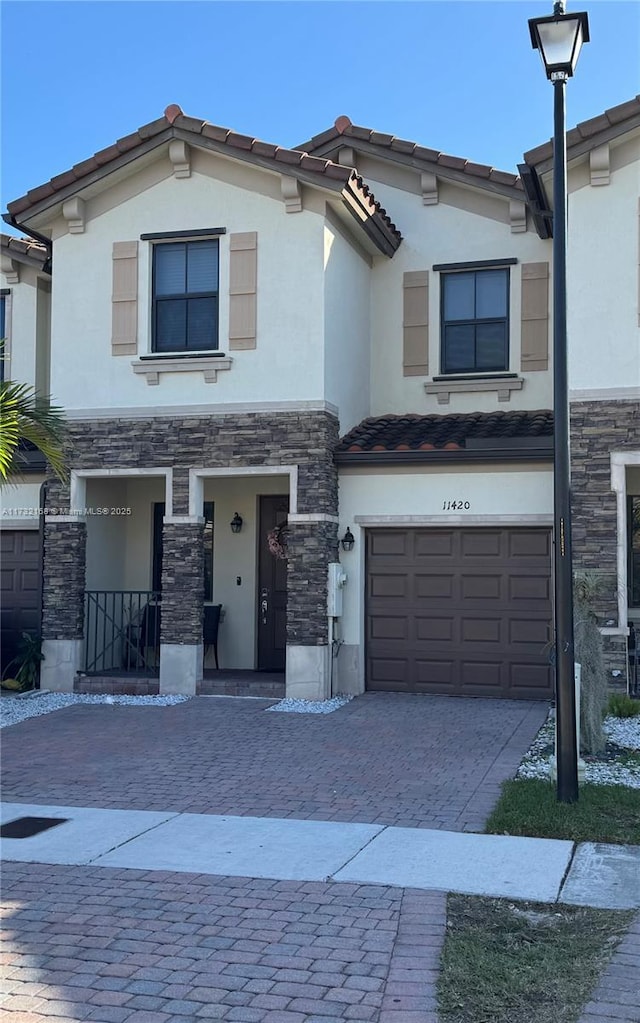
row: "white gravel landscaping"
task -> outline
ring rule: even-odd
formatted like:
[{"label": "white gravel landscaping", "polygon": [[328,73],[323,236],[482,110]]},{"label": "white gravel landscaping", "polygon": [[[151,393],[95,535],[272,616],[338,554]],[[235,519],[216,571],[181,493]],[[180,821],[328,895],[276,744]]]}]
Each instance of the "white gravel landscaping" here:
[{"label": "white gravel landscaping", "polygon": [[3,696],[0,700],[0,728],[19,723],[31,717],[43,715],[76,704],[101,704],[125,706],[149,706],[162,707],[171,706],[185,701],[191,697],[178,695],[172,696],[146,696],[73,694],[53,693],[38,690],[15,697]]},{"label": "white gravel landscaping", "polygon": [[272,706],[266,709],[272,711],[294,713],[319,714],[327,714],[337,710],[349,702],[353,697],[351,696],[340,695],[324,701],[312,701],[308,700],[287,698]]},{"label": "white gravel landscaping", "polygon": [[[607,750],[601,758],[585,758],[585,781],[594,784],[615,784],[640,790],[640,760],[636,762],[625,762],[624,751],[640,754],[640,715],[633,718],[622,718],[607,716],[602,725],[610,743],[619,748],[619,752],[608,745]],[[549,778],[549,747],[554,741],[555,719],[552,711],[521,763],[516,778]]]}]

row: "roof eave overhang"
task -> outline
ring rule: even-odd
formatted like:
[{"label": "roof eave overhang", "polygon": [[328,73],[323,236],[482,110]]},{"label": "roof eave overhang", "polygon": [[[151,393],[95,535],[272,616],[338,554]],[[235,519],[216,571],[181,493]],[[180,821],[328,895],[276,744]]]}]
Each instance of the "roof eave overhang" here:
[{"label": "roof eave overhang", "polygon": [[324,143],[313,149],[312,155],[332,160],[331,153],[335,154],[341,149],[345,147],[388,163],[399,165],[421,172],[425,171],[430,172],[442,179],[472,188],[476,188],[511,200],[523,202],[522,188],[517,185],[498,182],[488,177],[446,165],[435,160],[430,160],[396,150],[390,150],[386,147],[377,145],[360,138],[346,134]]},{"label": "roof eave overhang", "polygon": [[[616,124],[611,125],[590,135],[571,141],[571,135],[575,132],[579,132],[579,127],[568,133],[567,158],[568,167],[580,161],[594,149],[606,143],[611,142],[640,129],[640,112]],[[525,153],[524,160],[530,166],[534,167],[540,176],[545,176],[553,171],[553,143],[549,142]]]},{"label": "roof eave overhang", "polygon": [[550,207],[544,186],[535,168],[525,163],[518,166],[526,199],[526,204],[531,214],[537,234],[543,240],[551,238],[553,234],[553,213]]},{"label": "roof eave overhang", "polygon": [[447,450],[386,451],[336,452],[334,457],[337,465],[366,465],[466,463],[491,462],[509,462],[513,463],[530,462],[553,462],[553,449],[548,446],[512,448],[494,448]]},{"label": "roof eave overhang", "polygon": [[[50,274],[50,257],[48,252],[43,252],[41,256],[33,256],[28,253],[24,253],[6,244],[3,237],[1,248],[2,255],[13,261],[32,268],[38,272]],[[5,215],[2,219],[13,226],[11,220],[7,220]]]}]

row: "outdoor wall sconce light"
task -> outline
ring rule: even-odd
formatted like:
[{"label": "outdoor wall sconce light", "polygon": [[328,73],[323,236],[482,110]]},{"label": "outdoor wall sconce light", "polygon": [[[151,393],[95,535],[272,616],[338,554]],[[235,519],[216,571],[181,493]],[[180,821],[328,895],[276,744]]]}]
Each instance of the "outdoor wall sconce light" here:
[{"label": "outdoor wall sconce light", "polygon": [[353,548],[355,542],[355,538],[351,531],[349,527],[347,527],[346,531],[341,541],[342,548],[346,551],[351,551]]},{"label": "outdoor wall sconce light", "polygon": [[230,524],[230,526],[232,533],[237,534],[241,532],[243,521],[242,517],[236,512]]}]

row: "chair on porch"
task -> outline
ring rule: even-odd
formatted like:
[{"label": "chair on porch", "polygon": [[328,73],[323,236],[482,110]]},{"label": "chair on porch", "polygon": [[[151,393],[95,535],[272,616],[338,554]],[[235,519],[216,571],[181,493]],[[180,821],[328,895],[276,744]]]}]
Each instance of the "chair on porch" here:
[{"label": "chair on porch", "polygon": [[216,670],[219,668],[217,646],[218,634],[222,604],[217,605],[205,605],[204,610],[203,641],[204,639],[204,656],[206,660],[209,647],[213,647]]}]

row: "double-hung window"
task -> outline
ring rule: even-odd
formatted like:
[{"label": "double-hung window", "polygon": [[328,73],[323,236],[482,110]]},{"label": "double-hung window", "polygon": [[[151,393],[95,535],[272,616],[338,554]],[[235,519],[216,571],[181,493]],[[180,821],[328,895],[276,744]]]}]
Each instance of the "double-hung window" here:
[{"label": "double-hung window", "polygon": [[219,246],[217,238],[194,241],[184,241],[156,244],[153,251],[153,352],[169,353],[217,350],[218,343]]},{"label": "double-hung window", "polygon": [[445,374],[494,372],[507,371],[509,366],[509,268],[492,268],[443,273],[441,277],[441,372]]}]

